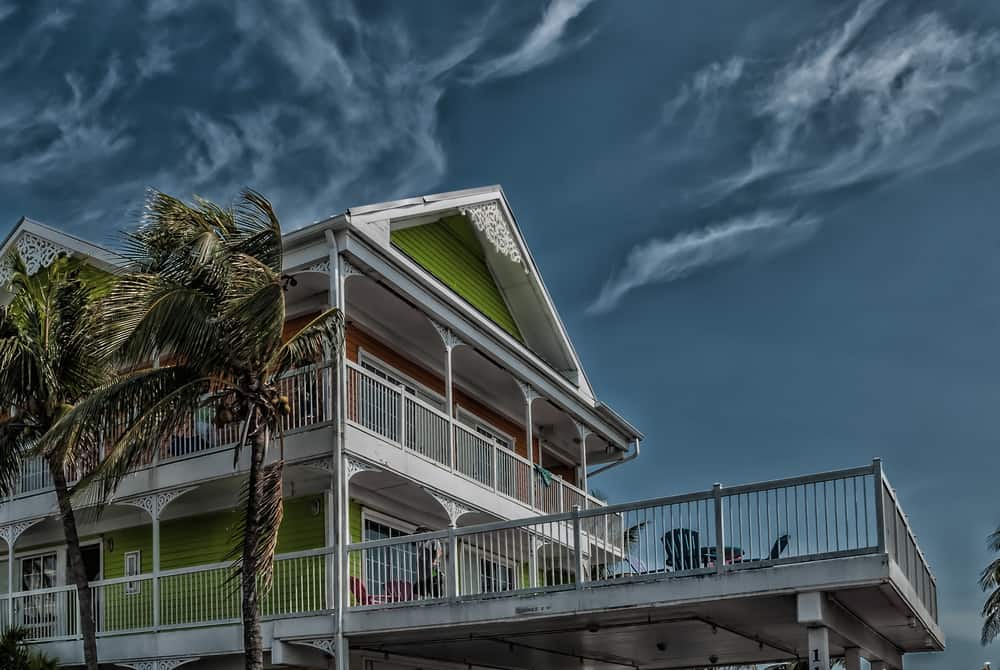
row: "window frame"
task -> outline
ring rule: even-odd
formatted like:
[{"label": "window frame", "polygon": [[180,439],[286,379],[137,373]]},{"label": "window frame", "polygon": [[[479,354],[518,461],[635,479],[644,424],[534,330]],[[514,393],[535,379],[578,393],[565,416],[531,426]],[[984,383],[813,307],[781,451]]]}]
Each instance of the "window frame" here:
[{"label": "window frame", "polygon": [[[477,434],[478,436],[488,440],[491,445],[497,446],[508,450],[508,451],[516,453],[516,441],[514,437],[487,421],[475,414],[465,407],[457,404],[457,417],[460,423]],[[506,445],[500,443],[501,440],[506,441]],[[489,436],[485,435],[483,431],[491,434]]]},{"label": "window frame", "polygon": [[[123,577],[139,577],[142,573],[141,550],[139,549],[123,552]],[[125,595],[135,595],[141,593],[141,582],[137,579],[136,581],[123,583],[123,591]],[[130,559],[135,559],[135,572],[130,574],[129,565]]]},{"label": "window frame", "polygon": [[446,397],[442,395],[399,370],[374,354],[358,346],[358,365],[370,373],[375,373],[370,368],[374,368],[384,375],[396,379],[384,379],[382,380],[402,386],[409,395],[432,406],[447,415]]}]

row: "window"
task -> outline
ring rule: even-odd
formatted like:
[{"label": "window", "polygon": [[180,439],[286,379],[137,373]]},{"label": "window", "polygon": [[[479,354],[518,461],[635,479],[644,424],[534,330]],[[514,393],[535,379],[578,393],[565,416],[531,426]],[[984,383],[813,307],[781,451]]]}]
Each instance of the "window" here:
[{"label": "window", "polygon": [[509,450],[513,450],[514,441],[512,437],[501,431],[494,426],[484,421],[463,408],[459,408],[459,417],[461,421],[476,432],[481,437],[492,444],[495,444]]},{"label": "window", "polygon": [[445,399],[439,394],[421,384],[375,357],[360,349],[359,354],[359,363],[361,367],[376,376],[393,385],[402,386],[407,393],[423,401],[440,410],[445,412]]},{"label": "window", "polygon": [[[50,592],[25,596],[21,602],[23,626],[32,632],[35,637],[50,637],[55,633],[60,594]],[[55,552],[21,559],[21,591],[32,591],[51,588],[56,586],[57,557]]]},{"label": "window", "polygon": [[499,593],[513,590],[517,588],[514,568],[503,562],[482,558],[480,561],[480,580],[483,593]]},{"label": "window", "polygon": [[[417,556],[415,547],[411,544],[400,545],[370,549],[365,552],[364,571],[365,583],[369,594],[381,596],[388,595],[390,584],[408,583],[412,586],[416,578],[416,569]],[[402,523],[366,510],[363,519],[363,541],[369,541],[407,536],[411,534],[411,529],[404,530]]]},{"label": "window", "polygon": [[22,591],[28,591],[56,587],[56,553],[46,554],[21,559],[22,577]]},{"label": "window", "polygon": [[[124,577],[133,577],[141,574],[141,552],[138,550],[126,552],[124,555]],[[140,592],[141,584],[138,580],[133,582],[125,582],[123,591],[127,594],[136,594]]]}]

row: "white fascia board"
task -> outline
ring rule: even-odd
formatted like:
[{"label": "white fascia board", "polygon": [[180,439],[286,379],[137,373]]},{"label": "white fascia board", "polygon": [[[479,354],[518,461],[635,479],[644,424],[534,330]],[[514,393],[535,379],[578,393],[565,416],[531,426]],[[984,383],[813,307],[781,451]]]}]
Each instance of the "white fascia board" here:
[{"label": "white fascia board", "polygon": [[369,267],[413,302],[421,305],[429,317],[450,328],[461,338],[493,357],[514,376],[535,386],[537,391],[575,418],[593,428],[601,435],[626,448],[635,436],[627,427],[613,425],[598,411],[592,399],[585,396],[569,381],[554,371],[536,355],[483,315],[468,307],[441,284],[422,271],[411,261],[401,255],[391,257],[371,248],[365,239],[349,234],[341,251],[354,262]]},{"label": "white fascia board", "polygon": [[125,263],[124,258],[105,247],[87,241],[23,216],[6,237],[0,247],[0,258],[6,255],[24,232],[48,241],[76,255],[92,260],[97,267],[112,272],[118,272]]}]

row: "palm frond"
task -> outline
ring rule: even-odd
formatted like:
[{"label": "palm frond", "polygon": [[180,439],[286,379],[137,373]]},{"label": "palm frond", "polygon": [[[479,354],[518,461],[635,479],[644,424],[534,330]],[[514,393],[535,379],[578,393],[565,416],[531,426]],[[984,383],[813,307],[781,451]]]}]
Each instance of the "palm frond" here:
[{"label": "palm frond", "polygon": [[20,478],[22,460],[31,449],[30,431],[25,425],[22,418],[15,416],[0,420],[0,496],[7,497],[15,494]]},{"label": "palm frond", "polygon": [[[250,550],[261,585],[265,590],[272,584],[274,560],[277,546],[278,534],[283,517],[283,475],[284,461],[280,459],[262,467],[255,483],[249,477],[245,480],[240,497],[240,504],[243,514],[234,528],[233,539],[233,546],[226,558],[233,560],[234,575],[243,575],[243,557],[248,529],[257,537]],[[256,487],[256,516],[252,519],[248,518],[247,510],[251,487]]]},{"label": "palm frond", "polygon": [[339,357],[343,346],[344,332],[344,320],[342,312],[336,308],[332,308],[318,315],[290,336],[287,340],[275,353],[268,365],[270,372],[273,376],[278,376],[299,365],[316,362],[330,356],[335,359]]}]

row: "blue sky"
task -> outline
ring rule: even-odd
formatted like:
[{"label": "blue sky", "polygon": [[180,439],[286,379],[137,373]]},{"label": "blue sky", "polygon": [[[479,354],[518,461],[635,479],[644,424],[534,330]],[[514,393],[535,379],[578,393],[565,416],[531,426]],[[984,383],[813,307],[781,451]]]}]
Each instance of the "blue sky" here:
[{"label": "blue sky", "polygon": [[247,184],[271,197],[289,228],[365,202],[501,182],[599,393],[648,433],[641,464],[619,469],[594,483],[614,498],[651,496],[861,464],[881,455],[938,577],[948,653],[909,660],[911,668],[973,668],[998,652],[978,646],[978,572],[988,560],[985,535],[1000,522],[997,500],[1000,312],[996,178],[1000,157],[1000,5],[987,0],[664,3],[660,2],[317,2],[16,2],[0,0],[0,207],[11,224],[24,214],[98,241],[110,241],[136,218],[145,187],[225,199]]}]

